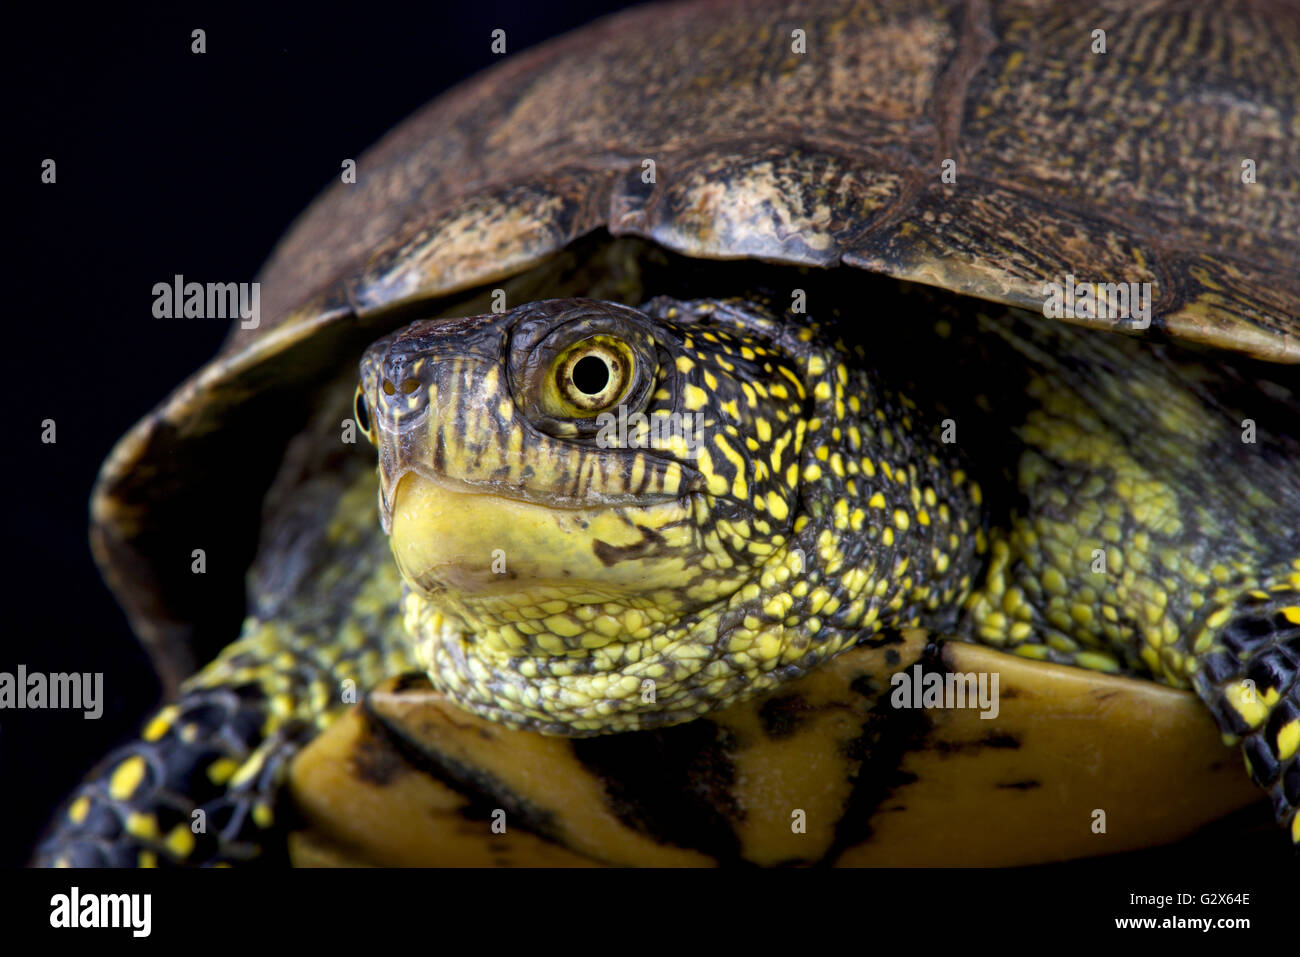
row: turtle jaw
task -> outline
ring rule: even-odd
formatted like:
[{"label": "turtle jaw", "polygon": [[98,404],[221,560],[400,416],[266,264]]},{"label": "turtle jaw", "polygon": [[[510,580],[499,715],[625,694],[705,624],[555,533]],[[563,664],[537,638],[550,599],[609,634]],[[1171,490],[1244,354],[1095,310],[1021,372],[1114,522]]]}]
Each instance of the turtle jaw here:
[{"label": "turtle jaw", "polygon": [[390,545],[402,577],[413,590],[429,598],[456,596],[461,602],[499,605],[516,596],[522,606],[530,603],[534,592],[556,589],[579,596],[590,592],[592,600],[652,601],[677,616],[694,612],[700,606],[680,587],[708,548],[692,520],[698,504],[692,496],[629,507],[601,506],[558,508],[409,472],[396,485],[390,517]]},{"label": "turtle jaw", "polygon": [[570,735],[614,731],[685,720],[726,702],[726,697],[673,702],[674,689],[692,682],[723,654],[716,644],[725,601],[753,575],[752,568],[721,568],[692,514],[703,504],[692,496],[631,509],[623,507],[556,508],[463,488],[408,472],[394,489],[390,545],[407,589],[403,610],[416,659],[435,685],[465,708],[510,725]]},{"label": "turtle jaw", "polygon": [[[812,634],[790,610],[795,597],[777,593],[800,571],[814,541],[795,543],[800,452],[811,395],[803,382],[830,369],[823,359],[816,372],[804,368],[804,346],[780,339],[774,319],[710,302],[689,305],[658,298],[643,312],[589,300],[554,300],[453,323],[417,323],[374,344],[363,359],[361,395],[374,415],[367,434],[378,447],[381,515],[406,586],[404,614],[416,657],[435,685],[463,708],[508,725],[567,735],[609,733],[678,723],[768,690],[840,649],[851,636],[813,623]],[[583,388],[575,372],[582,361],[601,355],[607,374]],[[594,416],[577,393],[594,397],[603,414]]]},{"label": "turtle jaw", "polygon": [[712,507],[705,494],[653,506],[558,509],[484,492],[464,491],[410,472],[394,492],[390,543],[405,584],[402,612],[414,659],[436,688],[461,708],[510,727],[575,737],[666,727],[772,690],[852,643],[856,633],[822,629],[815,644],[800,618],[773,611],[770,589],[801,574],[803,557],[788,547],[776,547],[754,564],[736,560],[695,510]]}]

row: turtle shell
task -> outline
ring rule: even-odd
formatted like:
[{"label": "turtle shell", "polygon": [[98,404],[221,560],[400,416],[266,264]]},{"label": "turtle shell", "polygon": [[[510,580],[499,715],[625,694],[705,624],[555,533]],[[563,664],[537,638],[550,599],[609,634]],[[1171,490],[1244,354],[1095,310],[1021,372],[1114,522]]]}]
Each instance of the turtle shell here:
[{"label": "turtle shell", "polygon": [[432,102],[359,159],[356,184],[334,184],[294,225],[260,273],[262,316],[256,329],[235,328],[219,355],[124,436],[104,466],[92,502],[92,546],[105,574],[169,683],[186,674],[232,634],[227,622],[212,628],[212,578],[190,574],[189,557],[197,541],[217,547],[224,565],[241,571],[251,559],[260,500],[289,436],[300,427],[319,384],[338,375],[365,342],[450,298],[536,267],[585,236],[640,237],[688,257],[864,269],[999,302],[1041,310],[1047,281],[1150,282],[1152,320],[1144,335],[1173,337],[1278,362],[1300,362],[1300,8],[1280,1],[1078,7],[1030,0],[1002,3],[884,0],[815,2],[701,2],[631,10],[515,56]]}]

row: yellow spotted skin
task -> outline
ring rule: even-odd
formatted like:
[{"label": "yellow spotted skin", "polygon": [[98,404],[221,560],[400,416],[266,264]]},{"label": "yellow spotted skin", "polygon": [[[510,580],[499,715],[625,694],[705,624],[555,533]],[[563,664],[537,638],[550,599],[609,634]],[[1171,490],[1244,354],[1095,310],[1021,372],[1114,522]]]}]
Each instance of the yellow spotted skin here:
[{"label": "yellow spotted skin", "polygon": [[[717,306],[646,307],[672,342],[654,367],[667,373],[641,399],[712,420],[697,455],[597,454],[550,385],[521,405],[498,342],[460,324],[438,363],[367,381],[361,397],[378,415],[385,516],[410,597],[397,615],[411,627],[408,652],[455,700],[502,721],[585,735],[679,720],[775,685],[877,631],[917,620],[1021,655],[1195,687],[1247,751],[1254,774],[1294,805],[1296,467],[1294,391],[1254,389],[1258,367],[1164,348],[1162,336],[1287,363],[1300,360],[1300,197],[1295,2],[1106,4],[782,2],[735,9],[714,2],[635,9],[487,73],[425,109],[370,154],[362,183],[335,185],[280,244],[265,270],[268,310],[257,329],[234,329],[220,355],[135,428],[106,463],[93,505],[98,556],[165,671],[181,667],[166,612],[183,628],[208,612],[174,560],[198,539],[230,538],[209,496],[251,504],[258,491],[222,469],[249,452],[238,433],[262,414],[289,433],[286,411],[318,400],[302,393],[428,304],[431,315],[487,312],[485,289],[500,281],[510,305],[565,294],[639,304],[656,294]],[[1034,309],[1045,283],[1070,274],[1149,286],[1152,312],[1142,348],[1117,345],[1110,319],[1077,313],[1090,335],[1001,335],[922,297],[885,292],[872,273]],[[320,712],[329,683],[265,678],[340,647],[332,628],[300,627],[301,609],[264,606],[252,615],[273,651],[222,662],[205,694],[248,671],[257,708],[281,722]],[[640,236],[668,275],[629,294],[623,264],[597,257]],[[738,259],[761,261],[772,299],[738,307],[718,278]],[[184,707],[151,723],[144,743],[200,745],[212,727]],[[246,784],[256,768],[241,745],[209,766],[205,778]],[[702,308],[768,316],[808,338],[782,341],[755,322],[692,319]],[[795,289],[831,332],[815,332],[803,311],[783,315]],[[831,296],[811,272],[852,273]],[[934,170],[943,156],[957,156],[958,183]],[[290,562],[272,591],[304,582]],[[790,49],[792,26],[810,41],[807,57]],[[338,605],[318,622],[332,627],[353,617]],[[1246,418],[1259,425],[1258,444],[1238,439]],[[266,540],[264,558],[284,557],[284,541]],[[1102,27],[1111,52],[1087,51]]]},{"label": "yellow spotted skin", "polygon": [[[1033,363],[1025,375],[1026,414],[1014,433],[1023,446],[1015,464],[1015,492],[1004,521],[991,529],[991,559],[982,585],[965,602],[972,639],[1028,657],[1118,673],[1146,675],[1174,687],[1194,687],[1213,711],[1229,743],[1239,741],[1254,781],[1269,791],[1279,821],[1291,828],[1300,798],[1300,766],[1294,758],[1300,729],[1300,628],[1291,610],[1300,599],[1300,491],[1294,434],[1287,428],[1295,394],[1276,382],[1267,385],[1278,408],[1233,373],[1116,338],[1090,336],[1013,317],[978,317],[981,332],[1004,340]],[[1267,427],[1254,422],[1254,416],[1271,416]]]},{"label": "yellow spotted skin", "polygon": [[[909,433],[921,415],[909,398],[869,384],[854,356],[817,337],[815,326],[791,322],[751,302],[653,300],[640,311],[583,299],[535,303],[506,314],[416,324],[371,346],[362,365],[362,388],[379,450],[382,513],[409,591],[403,605],[415,657],[437,686],[463,707],[509,725],[565,735],[590,735],[670,725],[776,688],[888,624],[953,626],[982,548],[977,487],[951,453],[917,457]],[[610,445],[593,413],[556,419],[543,401],[575,345],[615,337],[627,343],[637,362],[621,403],[624,417],[699,422],[691,440]]]},{"label": "yellow spotted skin", "polygon": [[[416,659],[436,686],[461,706],[509,726],[579,736],[672,725],[768,691],[886,628],[921,625],[1040,660],[1132,675],[1199,690],[1288,825],[1297,799],[1297,614],[1300,494],[1295,436],[1284,426],[1294,395],[1276,382],[1266,402],[1242,374],[1199,356],[1072,329],[1016,311],[994,313],[919,296],[906,300],[941,313],[929,340],[917,333],[892,363],[878,362],[839,315],[826,324],[777,312],[764,294],[735,299],[653,300],[637,311],[581,300],[559,300],[449,324],[419,323],[373,345],[363,362],[362,393],[375,410],[383,517],[407,585],[404,612]],[[590,416],[550,419],[531,396],[578,343],[613,336],[632,342],[641,378],[625,391],[624,414],[702,415],[699,446],[606,447]],[[944,338],[959,374],[936,377],[921,360]],[[503,556],[508,578],[487,568],[492,554]]]},{"label": "yellow spotted skin", "polygon": [[[36,863],[55,866],[154,866],[160,864],[208,865],[285,862],[280,790],[292,755],[384,676],[411,670],[396,606],[400,579],[387,553],[387,542],[373,519],[374,480],[358,459],[339,472],[298,490],[298,503],[267,528],[269,536],[280,541],[279,566],[254,577],[254,611],[243,624],[241,637],[186,683],[177,702],[163,708],[147,723],[140,739],[118,750],[77,790],[37,852]],[[283,570],[294,569],[301,579],[285,582]],[[324,522],[303,522],[321,514],[332,518]]]},{"label": "yellow spotted skin", "polygon": [[[36,857],[43,864],[186,865],[284,861],[288,812],[281,787],[291,756],[384,678],[421,671],[450,702],[502,725],[581,739],[679,724],[778,689],[853,647],[885,649],[912,625],[1039,660],[1150,679],[1199,692],[1293,836],[1300,793],[1300,537],[1294,376],[1067,327],[1016,311],[905,289],[872,309],[920,320],[872,325],[858,295],[822,289],[823,319],[783,312],[778,297],[747,283],[743,295],[704,299],[654,298],[636,309],[596,300],[543,300],[506,313],[416,324],[376,342],[365,355],[354,415],[378,450],[379,522],[374,521],[375,473],[362,455],[336,461],[334,446],[310,431],[288,454],[251,580],[250,612],[240,636],[74,794]],[[610,364],[584,396],[566,392],[589,339]],[[624,415],[602,425],[590,405],[614,396]],[[330,404],[312,428],[334,430],[340,411]]]}]

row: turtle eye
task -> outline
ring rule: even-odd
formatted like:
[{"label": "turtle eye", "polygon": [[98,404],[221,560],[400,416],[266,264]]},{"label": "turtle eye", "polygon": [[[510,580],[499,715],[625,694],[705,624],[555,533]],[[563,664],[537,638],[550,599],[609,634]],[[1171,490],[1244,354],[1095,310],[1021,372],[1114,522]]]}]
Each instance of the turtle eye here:
[{"label": "turtle eye", "polygon": [[543,406],[549,414],[582,418],[598,414],[616,405],[626,394],[633,378],[635,357],[627,342],[612,336],[600,335],[576,342],[558,354],[552,364],[552,372],[543,388]]},{"label": "turtle eye", "polygon": [[373,445],[377,444],[372,428],[372,422],[365,394],[362,386],[358,386],[354,399],[354,419],[357,425]]}]

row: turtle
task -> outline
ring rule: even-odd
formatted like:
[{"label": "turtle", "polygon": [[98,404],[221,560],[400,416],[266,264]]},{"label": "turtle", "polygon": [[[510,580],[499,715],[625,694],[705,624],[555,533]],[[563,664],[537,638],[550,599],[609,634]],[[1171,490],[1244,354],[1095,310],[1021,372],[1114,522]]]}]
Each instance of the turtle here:
[{"label": "turtle", "polygon": [[[1300,157],[1296,7],[1274,2],[1076,6],[1036,1],[674,3],[627,10],[504,61],[432,102],[360,158],[356,184],[336,183],[292,227],[261,272],[263,315],[236,324],[221,352],[122,438],[104,465],[92,496],[92,550],[170,694],[137,738],[107,756],[58,812],[34,859],[43,865],[1031,863],[1175,842],[1234,810],[1270,803],[1277,843],[1300,842],[1300,391]],[[236,636],[226,626],[246,570],[245,616]]]}]

